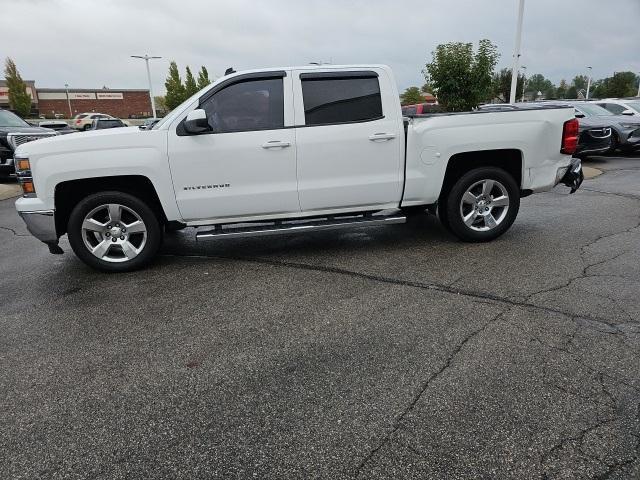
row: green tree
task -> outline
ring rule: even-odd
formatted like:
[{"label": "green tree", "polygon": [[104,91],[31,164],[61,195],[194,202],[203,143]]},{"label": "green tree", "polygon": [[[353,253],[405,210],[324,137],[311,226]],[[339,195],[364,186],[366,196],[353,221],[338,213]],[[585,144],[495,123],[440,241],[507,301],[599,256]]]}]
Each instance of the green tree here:
[{"label": "green tree", "polygon": [[199,90],[205,87],[211,83],[208,74],[206,67],[202,66],[198,74],[197,85]]},{"label": "green tree", "polygon": [[[508,68],[504,68],[492,76],[492,86],[493,96],[498,98],[505,102],[510,102],[511,81],[512,75],[512,70]],[[516,86],[516,97],[515,101],[521,100],[524,83],[524,75],[519,74]]]},{"label": "green tree", "polygon": [[8,96],[10,107],[19,115],[23,117],[28,116],[31,110],[31,98],[27,92],[26,84],[18,71],[14,61],[10,58],[7,58],[5,62],[5,77],[8,90]]},{"label": "green tree", "polygon": [[421,92],[423,93],[427,93],[432,94],[433,92],[433,87],[427,82],[425,83],[424,83],[420,89]]},{"label": "green tree", "polygon": [[568,87],[567,83],[565,79],[562,79],[556,91],[556,98],[560,99],[564,99],[567,98],[567,93]]},{"label": "green tree", "polygon": [[625,72],[617,72],[611,77],[607,79],[608,81],[606,85],[607,96],[612,97],[618,97],[635,96],[637,92],[638,78],[633,72],[627,71]]},{"label": "green tree", "polygon": [[533,75],[527,79],[525,93],[530,93],[533,97],[537,96],[537,93],[540,92],[547,98],[555,97],[555,93],[556,88],[552,82],[544,77],[543,75],[538,73]]},{"label": "green tree", "polygon": [[425,100],[419,88],[414,86],[415,87],[409,87],[400,95],[401,105],[408,105],[421,103]]},{"label": "green tree", "polygon": [[573,86],[578,90],[586,90],[588,83],[588,77],[585,75],[578,75],[573,79],[572,83],[572,87]]},{"label": "green tree", "polygon": [[578,93],[577,88],[573,85],[572,85],[568,87],[566,94],[566,98],[569,99],[577,99]]},{"label": "green tree", "polygon": [[185,90],[186,94],[184,95],[188,98],[195,94],[199,90],[194,77],[188,65],[186,68],[185,83]]},{"label": "green tree", "polygon": [[182,103],[187,98],[185,86],[182,83],[176,62],[172,61],[169,68],[169,74],[165,82],[166,93],[165,100],[166,105],[169,110],[172,110]]},{"label": "green tree", "polygon": [[427,63],[423,72],[425,79],[433,88],[433,93],[437,95],[439,103],[448,111],[458,111],[471,110],[491,97],[492,89],[492,73],[499,57],[496,46],[486,39],[479,41],[478,49],[475,54],[471,43],[454,42],[438,45],[432,53],[433,58],[431,63]]}]

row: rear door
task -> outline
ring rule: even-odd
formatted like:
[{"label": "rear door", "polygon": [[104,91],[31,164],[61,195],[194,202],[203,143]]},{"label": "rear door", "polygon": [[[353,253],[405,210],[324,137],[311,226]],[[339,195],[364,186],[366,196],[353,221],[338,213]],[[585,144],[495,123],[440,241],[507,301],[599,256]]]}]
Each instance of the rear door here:
[{"label": "rear door", "polygon": [[293,73],[299,196],[301,209],[306,212],[324,210],[361,208],[365,210],[391,208],[399,204],[401,193],[401,166],[404,136],[400,119],[401,114],[398,96],[389,93],[396,90],[391,84],[391,80],[384,69],[373,68],[364,70],[337,70],[320,72],[300,70]]}]

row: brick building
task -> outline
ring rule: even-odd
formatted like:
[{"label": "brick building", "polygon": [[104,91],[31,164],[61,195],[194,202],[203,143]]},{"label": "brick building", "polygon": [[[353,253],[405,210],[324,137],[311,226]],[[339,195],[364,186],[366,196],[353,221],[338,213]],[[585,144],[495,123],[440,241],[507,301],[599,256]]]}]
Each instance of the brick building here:
[{"label": "brick building", "polygon": [[67,92],[64,88],[60,89],[48,88],[36,88],[37,94],[37,109],[40,116],[52,118],[58,115],[69,118],[69,103],[71,107],[72,116],[83,112],[96,112],[108,114],[120,118],[144,118],[152,116],[152,108],[148,90],[140,89],[69,89],[67,99]]}]

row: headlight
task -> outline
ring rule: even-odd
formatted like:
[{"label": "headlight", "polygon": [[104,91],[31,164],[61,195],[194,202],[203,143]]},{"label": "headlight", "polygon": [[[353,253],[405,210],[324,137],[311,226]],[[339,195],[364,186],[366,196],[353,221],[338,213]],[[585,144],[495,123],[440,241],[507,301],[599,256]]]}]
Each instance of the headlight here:
[{"label": "headlight", "polygon": [[23,197],[36,197],[35,189],[31,171],[30,162],[28,158],[22,157],[14,157],[14,164],[18,181],[21,186],[23,194]]}]

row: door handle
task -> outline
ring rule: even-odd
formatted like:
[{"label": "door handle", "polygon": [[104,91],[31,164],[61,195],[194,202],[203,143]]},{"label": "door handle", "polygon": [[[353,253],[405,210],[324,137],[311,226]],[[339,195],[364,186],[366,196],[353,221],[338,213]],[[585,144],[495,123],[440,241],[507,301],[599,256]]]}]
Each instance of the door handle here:
[{"label": "door handle", "polygon": [[262,143],[262,148],[266,149],[275,148],[285,148],[291,146],[290,142],[286,142],[274,140],[275,141],[269,141],[263,144]]},{"label": "door handle", "polygon": [[374,141],[385,141],[395,139],[396,135],[392,133],[376,133],[370,136],[369,135],[369,140]]}]

